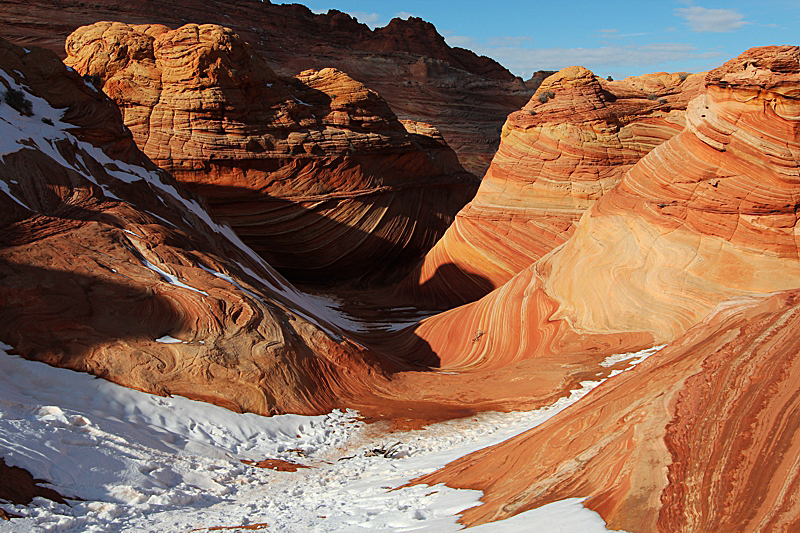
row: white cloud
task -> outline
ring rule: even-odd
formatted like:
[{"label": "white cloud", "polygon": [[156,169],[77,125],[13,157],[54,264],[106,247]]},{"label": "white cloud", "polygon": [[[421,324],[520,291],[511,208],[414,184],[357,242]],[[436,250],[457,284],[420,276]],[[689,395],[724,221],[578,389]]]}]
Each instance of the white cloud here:
[{"label": "white cloud", "polygon": [[467,36],[445,35],[445,39],[448,45],[452,47],[458,47],[470,49],[478,53],[483,53],[478,51],[478,50],[482,48],[484,49],[489,48],[483,45],[475,39]]},{"label": "white cloud", "polygon": [[709,9],[697,6],[692,6],[685,8],[680,8],[675,10],[675,15],[686,20],[692,31],[699,32],[729,32],[739,28],[748,23],[742,14],[733,9]]},{"label": "white cloud", "polygon": [[403,19],[406,19],[417,16],[412,13],[411,13],[403,11],[395,13],[395,17]]},{"label": "white cloud", "polygon": [[348,14],[355,18],[360,22],[365,24],[371,28],[371,29],[375,29],[376,27],[385,26],[387,23],[384,16],[380,14],[376,13],[369,13],[358,11],[347,12]]},{"label": "white cloud", "polygon": [[556,70],[573,65],[580,65],[592,69],[604,69],[601,73],[605,75],[605,69],[637,70],[646,67],[656,70],[660,64],[675,61],[685,61],[717,57],[720,53],[711,51],[698,51],[694,45],[679,43],[659,43],[623,45],[608,45],[592,48],[527,48],[520,46],[490,46],[488,41],[480,41],[466,36],[446,36],[447,44],[470,49],[479,54],[491,57],[517,75],[527,79],[535,70]]}]

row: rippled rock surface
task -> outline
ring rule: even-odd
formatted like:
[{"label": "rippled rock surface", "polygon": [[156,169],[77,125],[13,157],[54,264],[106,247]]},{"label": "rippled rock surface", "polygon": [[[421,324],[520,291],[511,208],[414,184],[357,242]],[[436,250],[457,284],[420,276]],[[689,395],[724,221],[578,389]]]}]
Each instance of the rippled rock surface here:
[{"label": "rippled rock surface", "polygon": [[23,357],[74,370],[88,372],[126,386],[161,395],[174,394],[215,403],[236,410],[267,414],[280,412],[319,413],[341,405],[350,394],[367,386],[373,373],[380,375],[372,355],[344,338],[329,310],[295,290],[287,281],[209,214],[204,200],[183,189],[170,174],[156,167],[138,150],[113,101],[43,48],[27,50],[0,40],[0,89],[5,97],[0,107],[0,207],[0,339]]},{"label": "rippled rock surface", "polygon": [[[646,154],[682,130],[687,102],[700,91],[702,76],[696,75],[659,73],[609,83],[582,67],[568,67],[546,78],[526,106],[509,116],[503,129],[501,145],[474,199],[459,212],[454,223],[421,264],[398,289],[398,294],[410,300],[446,308],[476,300],[506,282],[523,269],[569,239],[583,213],[604,194],[612,189],[629,169]],[[449,271],[447,276],[436,274],[441,268]]]},{"label": "rippled rock surface", "polygon": [[401,123],[379,95],[337,69],[308,70],[292,78],[279,77],[235,32],[217,25],[186,25],[174,31],[160,25],[140,26],[104,22],[77,29],[67,40],[68,64],[94,79],[118,103],[137,144],[158,165],[170,171],[180,182],[207,198],[213,212],[232,227],[242,239],[291,281],[314,284],[391,282],[406,274],[442,235],[457,211],[473,196],[478,180],[464,170],[435,127],[411,121]]}]

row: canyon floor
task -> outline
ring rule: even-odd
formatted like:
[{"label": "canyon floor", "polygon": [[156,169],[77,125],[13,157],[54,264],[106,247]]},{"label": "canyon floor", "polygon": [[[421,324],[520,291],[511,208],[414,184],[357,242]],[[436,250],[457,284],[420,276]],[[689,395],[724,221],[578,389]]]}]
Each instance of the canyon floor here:
[{"label": "canyon floor", "polygon": [[[64,504],[37,497],[31,506],[3,505],[5,511],[22,516],[4,524],[3,531],[22,533],[38,531],[81,532],[188,532],[265,530],[278,532],[391,531],[459,531],[458,513],[480,503],[481,492],[423,485],[404,486],[413,478],[434,471],[453,460],[537,426],[586,395],[602,381],[589,381],[548,407],[533,411],[502,413],[490,412],[407,431],[392,431],[384,425],[364,423],[356,411],[336,411],[320,416],[281,415],[269,418],[231,412],[223,408],[179,397],[163,398],[128,389],[88,375],[25,360],[7,353],[13,348],[4,344],[0,359],[0,406],[0,441],[33,470],[44,473],[64,495],[81,494],[87,501],[69,500]],[[598,514],[583,507],[579,498],[569,498],[499,522],[474,527],[476,532],[561,531],[604,532],[606,526]],[[655,349],[609,358],[604,364],[638,364]]]}]

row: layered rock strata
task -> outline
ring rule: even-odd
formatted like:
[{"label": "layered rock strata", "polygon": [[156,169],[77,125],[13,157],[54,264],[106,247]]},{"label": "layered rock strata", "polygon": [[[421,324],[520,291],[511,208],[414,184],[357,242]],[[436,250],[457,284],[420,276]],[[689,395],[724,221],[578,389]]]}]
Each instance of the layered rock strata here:
[{"label": "layered rock strata", "polygon": [[560,303],[559,314],[580,331],[650,331],[661,341],[673,339],[710,312],[721,301],[754,293],[766,293],[800,286],[800,264],[797,253],[798,189],[800,185],[800,137],[798,130],[800,79],[800,56],[799,47],[756,47],[707,74],[704,93],[689,103],[685,130],[651,152],[629,171],[617,187],[591,207],[569,242],[536,265],[547,293]]},{"label": "layered rock strata", "polygon": [[558,352],[569,335],[645,334],[656,343],[668,342],[702,319],[719,303],[729,299],[800,287],[800,273],[795,234],[797,223],[797,189],[800,184],[799,139],[796,123],[799,109],[796,97],[800,79],[796,46],[754,49],[708,74],[704,92],[689,104],[684,131],[651,151],[626,173],[618,185],[589,208],[580,220],[572,238],[480,300],[424,320],[405,339],[406,354],[427,353],[447,365],[481,367]]},{"label": "layered rock strata", "polygon": [[744,532],[792,531],[800,526],[799,483],[797,473],[798,425],[792,422],[800,416],[795,377],[800,370],[800,292],[790,290],[762,300],[745,299],[721,305],[715,313],[639,366],[602,384],[578,403],[538,427],[508,441],[457,460],[439,471],[414,481],[484,491],[483,504],[466,511],[460,520],[468,526],[497,520],[565,498],[586,498],[583,505],[600,513],[609,529],[642,532],[739,531]]},{"label": "layered rock strata", "polygon": [[[564,498],[581,497],[606,520],[609,528],[640,532],[737,531],[793,531],[800,520],[796,471],[796,389],[800,272],[796,241],[800,155],[800,46],[754,48],[706,75],[704,92],[688,105],[685,130],[649,153],[625,174],[620,184],[586,211],[571,239],[482,300],[422,322],[417,331],[443,361],[487,367],[512,358],[547,356],[552,342],[542,346],[542,325],[562,326],[585,336],[639,331],[669,345],[637,368],[598,387],[580,402],[539,427],[509,441],[460,460],[417,482],[485,490],[484,505],[467,511],[462,520],[469,525],[499,519]],[[490,349],[470,349],[471,328],[480,323],[496,337]],[[454,324],[469,324],[469,330],[454,334]]]},{"label": "layered rock strata", "polygon": [[210,217],[203,200],[186,191],[167,173],[157,168],[137,149],[113,102],[44,49],[25,50],[0,40],[0,88],[4,101],[0,106],[0,204],[2,208],[0,243],[0,339],[20,356],[79,371],[88,372],[126,386],[158,394],[173,394],[208,401],[236,410],[267,414],[279,412],[325,413],[381,375],[370,353],[343,338],[341,330],[325,309],[297,291],[273,269],[239,241],[233,232]]},{"label": "layered rock strata", "polygon": [[308,70],[293,78],[279,78],[251,47],[229,29],[213,25],[188,25],[172,31],[163,26],[138,26],[105,22],[78,29],[67,39],[68,64],[97,82],[121,107],[124,120],[144,153],[184,184],[208,199],[213,212],[233,227],[243,240],[290,280],[305,283],[392,281],[406,273],[441,236],[457,211],[471,198],[478,184],[475,178],[464,170],[439,133],[430,125],[398,120],[387,104],[374,92],[337,69]]},{"label": "layered rock strata", "polygon": [[[553,401],[588,376],[596,376],[595,354],[583,353],[566,362],[553,357],[532,367],[526,361],[478,374],[439,373],[413,363],[422,357],[402,361],[390,343],[374,351],[353,340],[361,324],[345,319],[324,300],[299,292],[237,238],[235,233],[208,214],[204,200],[183,189],[171,175],[155,167],[137,148],[111,99],[42,49],[23,50],[3,42],[0,46],[0,93],[19,90],[22,113],[7,103],[0,103],[0,125],[3,135],[0,156],[0,297],[0,341],[11,346],[8,352],[72,370],[88,372],[123,385],[156,394],[176,394],[242,411],[261,413],[319,413],[337,407],[355,408],[371,419],[395,419],[410,425],[468,415],[482,410],[540,406]],[[426,125],[407,125],[419,134],[431,134]]]},{"label": "layered rock strata", "polygon": [[[687,101],[699,93],[702,78],[698,75],[657,74],[608,83],[583,67],[568,67],[548,77],[525,107],[509,116],[503,130],[501,145],[474,199],[458,213],[455,222],[417,268],[398,289],[398,295],[415,302],[446,308],[476,300],[502,284],[569,238],[583,212],[618,183],[626,171],[647,153],[682,130]],[[449,272],[447,276],[436,274],[443,268]]]},{"label": "layered rock strata", "polygon": [[2,0],[0,12],[4,21],[0,35],[25,46],[32,44],[47,47],[63,56],[65,38],[78,27],[105,20],[123,20],[132,24],[166,24],[174,28],[188,23],[212,23],[229,27],[249,42],[279,74],[292,76],[303,70],[335,67],[382,94],[400,118],[433,124],[456,151],[463,165],[478,176],[483,175],[499,143],[499,131],[507,115],[523,106],[533,92],[495,61],[461,48],[450,47],[431,24],[414,17],[407,20],[394,19],[386,27],[373,30],[344,13],[332,10],[325,14],[316,14],[300,4],[275,5],[257,0],[231,1],[200,1],[178,0],[167,3],[148,0],[91,2],[58,4],[58,20],[53,20],[53,0]]}]

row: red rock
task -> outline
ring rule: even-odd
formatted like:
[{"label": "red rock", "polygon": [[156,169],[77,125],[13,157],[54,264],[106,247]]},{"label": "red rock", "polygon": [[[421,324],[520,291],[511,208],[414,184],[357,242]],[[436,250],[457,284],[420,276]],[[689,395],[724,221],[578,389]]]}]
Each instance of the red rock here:
[{"label": "red rock", "polygon": [[311,468],[312,467],[279,459],[265,459],[260,461],[242,460],[242,463],[250,465],[259,468],[266,468],[278,471],[289,472],[295,472],[299,469]]},{"label": "red rock", "polygon": [[196,192],[208,198],[213,212],[231,225],[244,241],[293,282],[325,284],[347,280],[389,282],[408,272],[442,234],[459,208],[473,195],[478,182],[460,166],[456,157],[433,127],[413,123],[410,133],[376,93],[338,70],[304,71],[295,78],[279,78],[240,37],[224,27],[188,25],[173,31],[161,26],[135,26],[105,22],[77,29],[67,40],[68,63],[82,74],[99,77],[104,91],[118,102],[137,143],[152,160]]},{"label": "red rock", "polygon": [[[0,458],[0,500],[21,505],[28,505],[37,497],[44,498],[59,503],[67,503],[59,493],[52,489],[40,486],[45,480],[36,479],[25,469],[7,465],[4,458]],[[0,518],[7,520],[21,517],[12,513],[7,513],[0,508]]]},{"label": "red rock", "polygon": [[[800,88],[798,47],[766,47],[754,49],[708,74],[705,91],[688,105],[685,130],[648,154],[628,172],[618,186],[599,200],[584,216],[571,240],[535,267],[545,281],[543,289],[560,303],[559,317],[564,317],[580,331],[650,331],[660,341],[672,340],[710,312],[721,301],[755,293],[766,293],[800,286],[800,273],[795,234],[797,224],[796,189],[800,181],[800,136],[796,127],[800,108],[795,97]],[[795,71],[788,71],[793,60]]]},{"label": "red rock", "polygon": [[52,16],[53,4],[48,0],[5,0],[0,7],[3,24],[0,35],[24,46],[33,44],[47,47],[63,56],[65,38],[78,27],[106,20],[123,20],[131,24],[166,24],[174,28],[190,22],[218,24],[231,28],[249,42],[279,74],[289,76],[308,69],[338,68],[381,94],[400,118],[433,124],[456,151],[463,165],[477,175],[483,175],[499,143],[498,132],[508,114],[524,105],[533,92],[495,61],[466,50],[448,46],[432,25],[417,18],[393,20],[388,26],[373,31],[346,14],[333,10],[325,14],[315,14],[300,4],[276,5],[258,0],[230,1],[200,1],[178,0],[166,4],[144,0],[128,1],[112,0],[90,5],[68,4],[58,6],[57,20]]},{"label": "red rock", "polygon": [[800,339],[800,291],[789,291],[761,300],[731,302],[639,366],[604,383],[571,407],[538,427],[501,444],[459,459],[438,472],[419,478],[414,482],[484,490],[483,504],[466,511],[460,520],[468,526],[498,520],[555,501],[572,497],[588,498],[583,505],[600,513],[609,529],[646,532],[733,531],[793,531],[800,523],[797,495],[798,426],[789,422],[800,414],[793,375],[800,371],[797,347]]},{"label": "red rock", "polygon": [[[300,294],[273,269],[238,243],[234,234],[207,215],[204,200],[184,190],[168,173],[158,169],[136,148],[112,102],[63,65],[54,54],[38,48],[29,52],[0,40],[1,89],[24,82],[26,98],[40,97],[54,106],[62,106],[68,134],[43,122],[34,107],[32,117],[23,117],[4,102],[1,106],[4,142],[0,171],[0,338],[23,357],[74,370],[88,372],[126,386],[157,394],[176,394],[221,405],[234,410],[268,414],[279,412],[324,413],[383,375],[391,366],[343,338],[340,328],[318,315],[313,303]],[[158,341],[167,335],[180,342]]]},{"label": "red rock", "polygon": [[[571,239],[482,300],[424,321],[416,331],[443,361],[486,367],[526,356],[532,363],[569,338],[567,333],[544,335],[543,323],[586,339],[642,332],[669,345],[640,366],[601,385],[577,404],[537,428],[493,448],[474,453],[416,482],[485,490],[484,505],[465,511],[463,521],[467,526],[504,518],[566,497],[587,497],[586,506],[601,513],[609,528],[633,531],[792,531],[800,526],[796,479],[797,425],[788,421],[797,415],[796,384],[800,322],[800,264],[794,239],[798,223],[796,193],[799,182],[800,47],[757,47],[707,74],[705,91],[688,105],[685,129],[635,163],[618,185],[586,211]],[[491,349],[468,351],[461,339],[481,320],[497,339]]]},{"label": "red rock", "polygon": [[399,297],[419,303],[446,308],[476,300],[496,288],[564,242],[571,236],[580,217],[595,201],[617,184],[627,170],[652,149],[682,130],[687,101],[699,92],[701,77],[662,73],[608,83],[581,67],[568,67],[544,80],[535,95],[523,109],[510,115],[504,127],[501,144],[475,198],[457,215],[455,222],[417,268],[396,291]]}]

